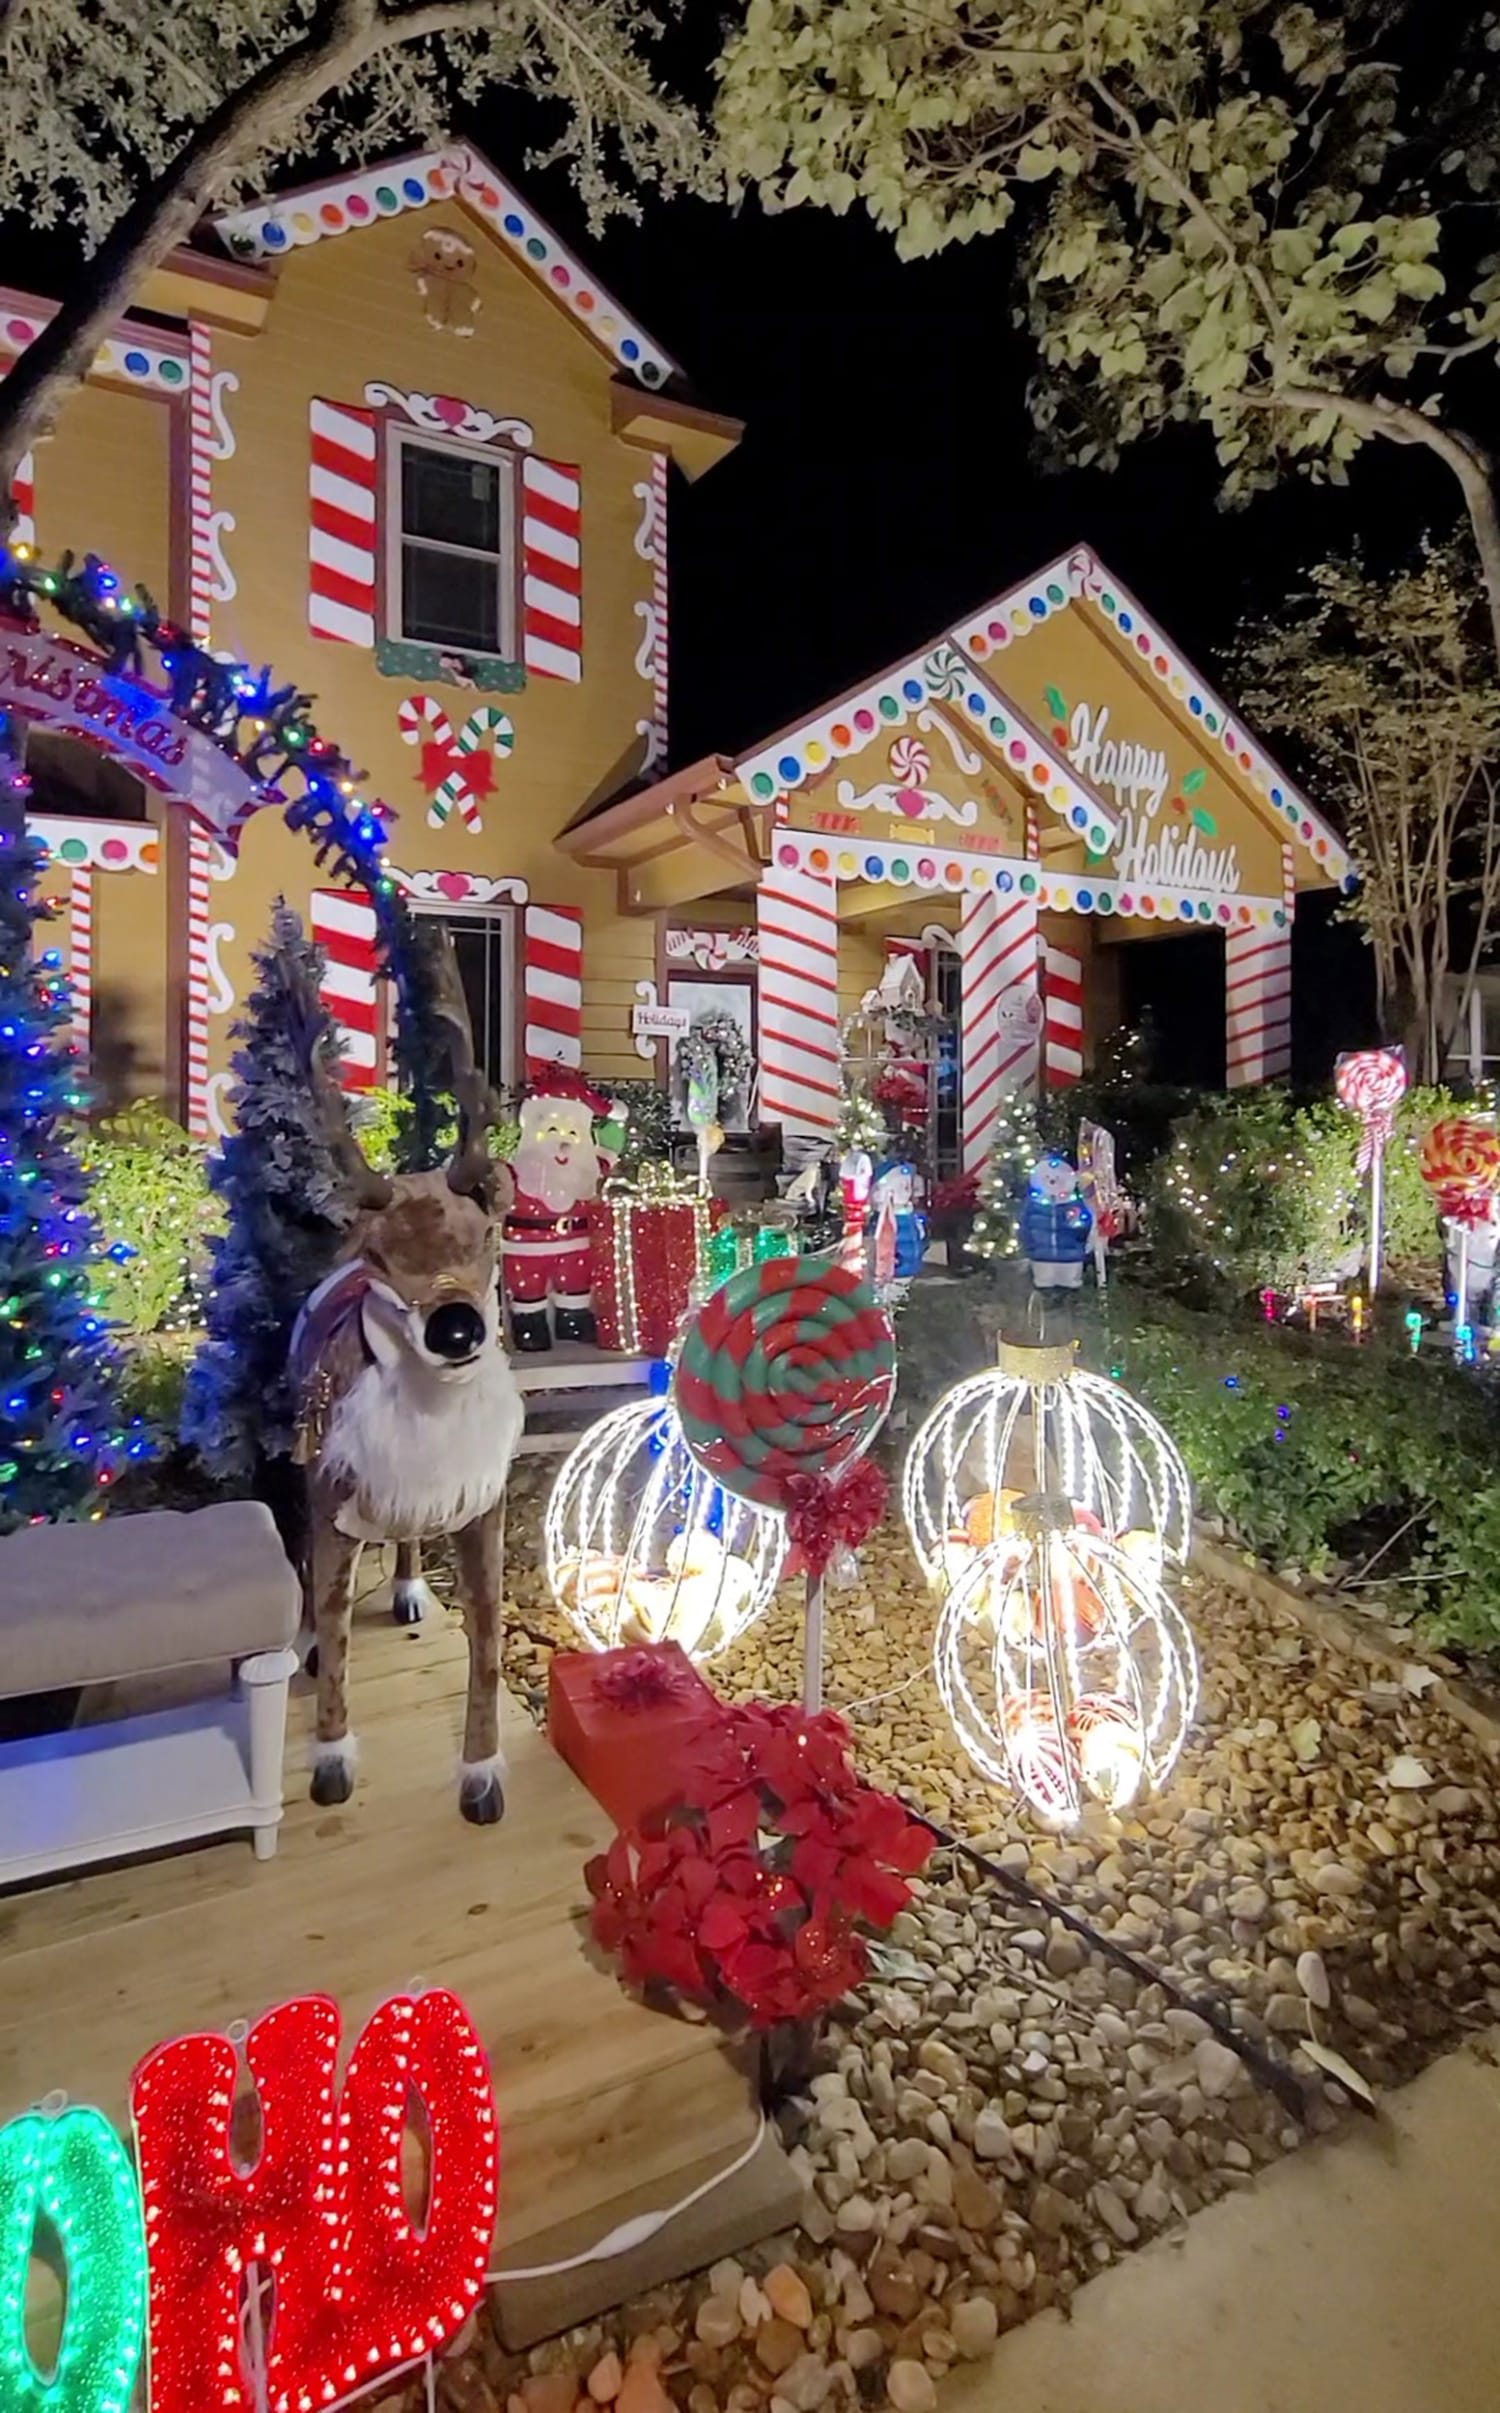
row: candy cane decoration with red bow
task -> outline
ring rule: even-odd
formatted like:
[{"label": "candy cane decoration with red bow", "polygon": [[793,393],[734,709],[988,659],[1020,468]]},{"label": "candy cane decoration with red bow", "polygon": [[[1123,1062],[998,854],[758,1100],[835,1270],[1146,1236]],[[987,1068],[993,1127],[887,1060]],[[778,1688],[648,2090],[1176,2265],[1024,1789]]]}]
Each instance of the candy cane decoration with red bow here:
[{"label": "candy cane decoration with red bow", "polygon": [[507,757],[514,748],[515,730],[509,716],[497,707],[483,706],[472,712],[456,739],[447,714],[433,696],[423,693],[406,698],[397,709],[402,740],[421,749],[420,779],[431,793],[428,815],[429,826],[442,827],[456,809],[468,829],[476,834],[483,829],[481,804],[493,785],[493,759]]}]

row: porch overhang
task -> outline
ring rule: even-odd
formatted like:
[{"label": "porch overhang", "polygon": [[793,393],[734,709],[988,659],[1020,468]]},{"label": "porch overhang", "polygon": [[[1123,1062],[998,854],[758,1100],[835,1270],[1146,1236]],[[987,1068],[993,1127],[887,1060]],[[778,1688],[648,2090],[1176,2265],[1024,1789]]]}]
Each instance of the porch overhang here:
[{"label": "porch overhang", "polygon": [[708,756],[593,814],[558,836],[557,849],[584,867],[615,871],[619,912],[632,916],[670,909],[757,885],[768,858],[767,812],[749,803],[736,783],[734,765],[722,756]]}]

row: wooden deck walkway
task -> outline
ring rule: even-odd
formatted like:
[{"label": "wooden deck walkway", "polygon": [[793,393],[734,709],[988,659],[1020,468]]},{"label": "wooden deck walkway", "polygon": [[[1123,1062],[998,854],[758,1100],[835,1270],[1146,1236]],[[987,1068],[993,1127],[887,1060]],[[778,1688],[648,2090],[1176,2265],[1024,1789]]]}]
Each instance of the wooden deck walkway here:
[{"label": "wooden deck walkway", "polygon": [[[587,1938],[584,1862],[612,1833],[607,1820],[515,1704],[507,1704],[508,1811],[499,1828],[475,1829],[460,1819],[455,1792],[466,1655],[456,1621],[441,1615],[408,1632],[390,1624],[382,1595],[358,1611],[353,1652],[353,1710],[362,1748],[353,1802],[321,1811],[305,1797],[311,1686],[294,1686],[285,1818],[275,1859],[257,1864],[245,1838],[0,1898],[0,2122],[57,2088],[123,2122],[132,2067],[154,2045],[195,2028],[220,2028],[300,1992],[327,1991],[341,2005],[347,2048],[378,2001],[417,1982],[449,1986],[466,2002],[491,2055],[501,2125],[502,2173],[497,2262],[527,2268],[583,2252],[628,2217],[673,2203],[747,2150],[759,2124],[747,2078],[715,2033],[646,2010],[626,1996]],[[502,2290],[507,2332],[518,2344],[607,2305],[787,2222],[797,2199],[779,2150],[770,2140],[739,2176],[637,2255],[590,2266],[571,2280]]]}]

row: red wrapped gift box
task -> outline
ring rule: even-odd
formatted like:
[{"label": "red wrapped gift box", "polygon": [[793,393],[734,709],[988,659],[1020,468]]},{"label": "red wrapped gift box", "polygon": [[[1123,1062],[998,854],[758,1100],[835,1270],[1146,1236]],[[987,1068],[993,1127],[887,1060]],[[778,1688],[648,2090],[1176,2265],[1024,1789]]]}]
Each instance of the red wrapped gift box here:
[{"label": "red wrapped gift box", "polygon": [[702,1734],[723,1715],[722,1704],[676,1642],[667,1643],[606,1652],[557,1652],[552,1658],[549,1682],[548,1730],[553,1746],[621,1830],[639,1825],[650,1813],[681,1797],[683,1773]]},{"label": "red wrapped gift box", "polygon": [[688,1304],[714,1207],[696,1194],[662,1197],[650,1191],[620,1188],[589,1204],[591,1283],[599,1344],[605,1349],[665,1356]]}]

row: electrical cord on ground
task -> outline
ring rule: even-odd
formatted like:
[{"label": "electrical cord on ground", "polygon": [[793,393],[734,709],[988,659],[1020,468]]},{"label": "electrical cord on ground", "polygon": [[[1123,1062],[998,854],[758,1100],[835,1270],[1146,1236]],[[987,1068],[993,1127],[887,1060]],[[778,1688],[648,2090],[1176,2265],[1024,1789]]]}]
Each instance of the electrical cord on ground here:
[{"label": "electrical cord on ground", "polygon": [[1270,2090],[1299,2123],[1307,2122],[1306,2094],[1294,2070],[1237,2030],[1214,1998],[1192,1994],[1165,1972],[1138,1957],[1051,1895],[954,1834],[917,1807],[910,1813],[947,1849],[979,1868],[994,1885],[1058,1920],[1111,1963],[1129,1974],[1138,1985],[1157,1985],[1181,2008],[1188,2009],[1205,2022],[1216,2039],[1235,2053],[1259,2083]]}]

